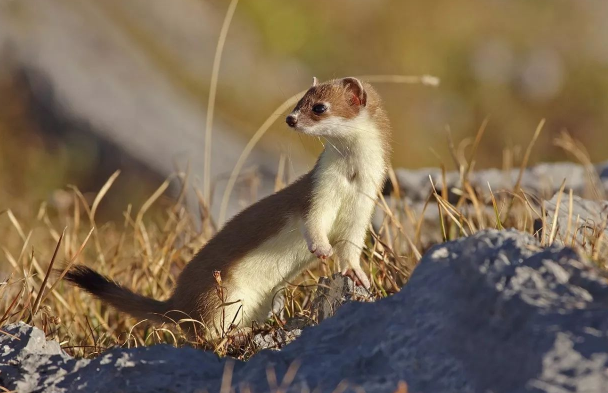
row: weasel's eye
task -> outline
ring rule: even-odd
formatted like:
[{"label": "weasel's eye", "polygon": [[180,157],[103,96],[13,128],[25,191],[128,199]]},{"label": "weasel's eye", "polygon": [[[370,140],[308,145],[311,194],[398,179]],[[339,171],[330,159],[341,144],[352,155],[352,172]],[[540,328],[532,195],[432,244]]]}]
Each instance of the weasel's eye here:
[{"label": "weasel's eye", "polygon": [[318,104],[313,106],[312,111],[316,114],[321,114],[327,111],[327,106],[323,104]]}]

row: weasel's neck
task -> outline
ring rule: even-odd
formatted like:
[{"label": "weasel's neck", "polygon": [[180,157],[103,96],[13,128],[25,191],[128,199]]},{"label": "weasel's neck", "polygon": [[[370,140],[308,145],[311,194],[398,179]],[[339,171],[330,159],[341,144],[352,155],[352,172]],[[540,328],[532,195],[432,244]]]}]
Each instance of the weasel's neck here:
[{"label": "weasel's neck", "polygon": [[377,123],[367,116],[359,116],[361,117],[344,122],[343,127],[352,133],[346,138],[326,138],[324,150],[315,169],[316,173],[325,171],[344,176],[350,179],[357,178],[359,182],[372,183],[376,187],[380,187],[386,173],[388,158],[386,131],[380,129]]},{"label": "weasel's neck", "polygon": [[[347,141],[331,138],[326,138],[322,155],[332,162],[347,162],[354,165],[363,166],[369,163],[381,162],[385,164],[387,157],[385,146],[381,136],[371,133],[365,137],[356,137]],[[356,169],[363,169],[359,167]]]}]

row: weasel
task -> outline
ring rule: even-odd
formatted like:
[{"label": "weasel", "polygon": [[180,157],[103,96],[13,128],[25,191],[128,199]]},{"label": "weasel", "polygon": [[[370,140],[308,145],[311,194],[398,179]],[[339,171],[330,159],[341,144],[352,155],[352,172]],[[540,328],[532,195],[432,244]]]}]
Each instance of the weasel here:
[{"label": "weasel", "polygon": [[[254,321],[264,322],[271,310],[273,295],[319,258],[325,259],[335,255],[343,274],[353,273],[367,289],[370,283],[360,264],[360,257],[377,197],[385,180],[390,154],[389,143],[390,125],[379,96],[372,86],[351,76],[318,84],[316,79],[286,119],[286,123],[297,132],[321,138],[325,141],[324,148],[313,169],[290,185],[250,206],[230,220],[196,255],[185,267],[170,298],[162,302],[139,295],[82,265],[71,267],[64,278],[119,310],[140,318],[160,322],[190,318],[200,321],[206,327],[206,337],[219,337],[232,324],[247,328]],[[223,301],[218,294],[218,285],[215,276],[220,271]]]}]

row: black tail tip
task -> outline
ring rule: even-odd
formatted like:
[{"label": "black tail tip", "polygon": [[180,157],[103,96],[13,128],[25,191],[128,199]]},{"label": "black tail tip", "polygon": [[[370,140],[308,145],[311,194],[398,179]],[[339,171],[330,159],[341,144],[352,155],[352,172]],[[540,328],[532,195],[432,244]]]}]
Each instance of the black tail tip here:
[{"label": "black tail tip", "polygon": [[116,286],[114,282],[90,268],[82,265],[78,265],[70,268],[63,278],[79,287],[88,291],[95,295],[102,294],[110,288]]}]

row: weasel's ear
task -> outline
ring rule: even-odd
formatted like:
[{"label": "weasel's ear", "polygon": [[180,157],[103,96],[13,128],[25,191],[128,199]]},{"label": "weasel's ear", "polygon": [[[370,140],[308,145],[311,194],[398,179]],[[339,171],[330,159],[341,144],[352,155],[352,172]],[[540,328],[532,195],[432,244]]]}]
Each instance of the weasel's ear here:
[{"label": "weasel's ear", "polygon": [[317,78],[315,77],[313,77],[313,81],[312,86],[313,87],[317,86],[318,82]]},{"label": "weasel's ear", "polygon": [[366,106],[367,94],[360,80],[356,78],[352,77],[346,77],[341,80],[342,86],[346,87],[347,91],[352,93],[352,99],[351,104],[359,106]]}]

